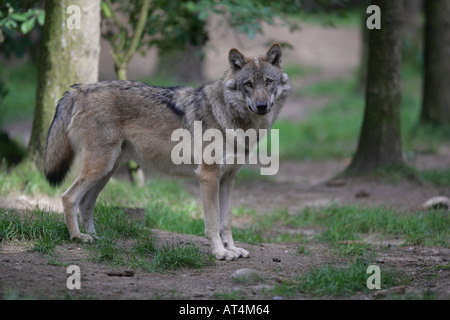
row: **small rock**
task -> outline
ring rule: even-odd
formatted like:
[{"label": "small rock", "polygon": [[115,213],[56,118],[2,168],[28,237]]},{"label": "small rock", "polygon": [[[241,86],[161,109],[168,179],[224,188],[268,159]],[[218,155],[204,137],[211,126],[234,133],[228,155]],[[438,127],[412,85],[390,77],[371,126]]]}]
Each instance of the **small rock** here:
[{"label": "small rock", "polygon": [[255,270],[250,268],[245,268],[235,271],[230,277],[234,280],[246,282],[262,282],[265,280],[263,276]]},{"label": "small rock", "polygon": [[135,273],[134,271],[130,270],[126,270],[122,271],[117,271],[107,272],[108,277],[109,276],[120,277],[133,277]]},{"label": "small rock", "polygon": [[398,294],[402,295],[400,294],[405,294],[406,288],[405,286],[396,286],[398,287],[394,287],[390,288],[390,291],[393,293]]},{"label": "small rock", "polygon": [[340,187],[346,185],[347,181],[344,179],[335,179],[337,180],[332,180],[327,182],[326,185],[329,187]]},{"label": "small rock", "polygon": [[434,197],[428,200],[423,204],[423,208],[426,209],[445,209],[450,210],[450,199],[446,197],[442,196],[436,196],[438,197]]},{"label": "small rock", "polygon": [[281,262],[281,259],[275,257],[276,258],[271,259],[275,262]]},{"label": "small rock", "polygon": [[389,295],[392,294],[402,295],[405,294],[406,288],[405,286],[396,286],[398,287],[393,287],[388,289],[380,290],[379,290],[373,294],[373,297],[376,299],[384,298]]},{"label": "small rock", "polygon": [[357,198],[366,198],[370,196],[370,195],[367,191],[363,190],[361,190],[359,191],[355,194],[356,199]]}]

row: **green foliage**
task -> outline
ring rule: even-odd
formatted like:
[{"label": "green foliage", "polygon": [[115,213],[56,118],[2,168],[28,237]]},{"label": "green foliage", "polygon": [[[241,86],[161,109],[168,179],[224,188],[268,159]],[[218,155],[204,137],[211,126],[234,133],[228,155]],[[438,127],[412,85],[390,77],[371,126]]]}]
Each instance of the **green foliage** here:
[{"label": "green foliage", "polygon": [[39,7],[42,3],[28,0],[21,1],[15,0],[6,1],[4,0],[0,0],[0,52],[8,57],[15,55],[21,57],[27,52],[31,51],[29,46],[32,46],[33,42],[30,37],[27,36],[34,27],[41,26],[45,23],[45,11]]},{"label": "green foliage", "polygon": [[33,114],[36,89],[36,80],[37,68],[31,61],[18,66],[9,66],[4,63],[0,63],[0,67],[1,71],[0,76],[0,91],[3,91],[3,98],[0,92],[0,126],[20,121],[24,121],[32,118]]},{"label": "green foliage", "polygon": [[[195,46],[205,45],[209,38],[206,28],[207,20],[211,13],[221,15],[232,28],[252,38],[258,33],[262,33],[262,21],[273,25],[276,18],[281,18],[284,24],[292,30],[296,28],[296,24],[290,17],[291,13],[300,10],[300,6],[297,2],[284,0],[275,2],[271,1],[246,1],[228,0],[219,2],[211,0],[192,0],[188,1],[168,0],[156,0],[149,2],[148,7],[142,1],[104,0],[101,5],[104,21],[103,36],[113,45],[113,55],[117,69],[124,68],[135,52],[139,51],[144,54],[150,47],[155,46],[163,50],[183,49],[189,43]],[[132,28],[127,28],[118,17],[117,12],[124,16]],[[145,20],[145,27],[141,29],[143,16]]]},{"label": "green foliage", "polygon": [[247,35],[250,39],[254,38],[257,33],[262,33],[262,23],[275,24],[275,18],[281,18],[284,24],[292,30],[296,29],[297,25],[290,17],[291,14],[301,10],[300,2],[294,1],[289,1],[285,0],[279,1],[265,1],[267,0],[252,1],[226,0],[219,2],[208,0],[201,0],[196,3],[189,1],[193,10],[197,12],[200,18],[206,20],[211,12],[223,16],[231,27],[238,31]]},{"label": "green foliage", "polygon": [[10,1],[0,7],[0,28],[3,29],[16,30],[16,29],[20,30],[24,34],[29,33],[34,27],[36,22],[41,26],[43,26],[45,22],[45,12],[43,9],[35,8],[27,8],[25,7],[17,1]]}]

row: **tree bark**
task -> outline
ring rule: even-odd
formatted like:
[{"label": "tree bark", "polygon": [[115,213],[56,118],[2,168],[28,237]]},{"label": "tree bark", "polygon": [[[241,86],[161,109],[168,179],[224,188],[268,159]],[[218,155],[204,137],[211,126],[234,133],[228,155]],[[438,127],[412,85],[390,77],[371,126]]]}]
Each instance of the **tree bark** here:
[{"label": "tree bark", "polygon": [[[25,162],[40,169],[43,167],[43,156],[46,144],[46,137],[56,109],[57,102],[70,87],[73,83],[89,83],[96,82],[98,78],[98,68],[100,48],[100,0],[47,0],[45,6],[46,16],[38,62],[38,73],[36,99],[32,131]],[[67,13],[67,9],[71,4],[80,7],[80,29],[69,29],[68,19],[73,13]]]},{"label": "tree bark", "polygon": [[427,0],[425,4],[426,19],[425,32],[424,67],[424,87],[421,117],[421,122],[442,125],[446,125],[450,124],[450,1],[446,0]]},{"label": "tree bark", "polygon": [[371,3],[380,7],[381,11],[381,29],[369,30],[369,51],[365,109],[358,147],[348,171],[355,173],[370,173],[381,167],[395,166],[402,163],[401,129],[400,121],[401,85],[402,37],[402,1],[382,0],[375,0]]}]

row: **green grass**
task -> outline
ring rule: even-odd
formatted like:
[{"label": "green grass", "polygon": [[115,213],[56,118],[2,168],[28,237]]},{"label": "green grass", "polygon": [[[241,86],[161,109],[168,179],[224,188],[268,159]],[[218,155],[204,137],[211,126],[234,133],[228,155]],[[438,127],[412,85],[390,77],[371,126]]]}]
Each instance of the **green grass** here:
[{"label": "green grass", "polygon": [[[334,206],[318,209],[307,208],[296,214],[290,214],[285,210],[276,210],[269,214],[257,215],[251,211],[245,214],[255,220],[251,228],[242,229],[236,233],[237,237],[248,232],[253,236],[253,242],[243,236],[242,241],[255,243],[264,242],[296,242],[302,244],[308,243],[308,239],[303,234],[288,234],[282,231],[287,229],[308,228],[320,230],[313,240],[321,242],[334,243],[350,240],[360,241],[370,234],[376,234],[385,237],[399,237],[405,240],[407,244],[450,247],[450,221],[448,212],[441,210],[424,211],[404,213],[397,210],[378,206],[367,207],[351,206]],[[364,245],[357,242],[350,245],[345,245],[339,249],[343,255],[348,255],[362,253],[368,248]],[[265,235],[269,233],[269,238]]]},{"label": "green grass", "polygon": [[[96,209],[95,221],[97,228],[97,239],[91,244],[86,244],[85,248],[91,251],[93,261],[118,266],[125,266],[131,268],[138,268],[152,272],[158,272],[185,267],[190,268],[199,268],[213,264],[214,258],[209,254],[202,252],[192,244],[172,243],[158,244],[152,234],[149,221],[131,221],[127,215],[120,209],[109,206],[99,205]],[[53,265],[60,263],[54,255],[56,246],[70,242],[68,232],[62,216],[37,209],[24,213],[13,210],[0,209],[0,242],[20,241],[30,244],[32,251],[39,252],[50,256]]]},{"label": "green grass", "polygon": [[99,238],[93,245],[95,261],[102,262],[107,262],[114,265],[125,265],[134,268],[139,268],[148,271],[157,272],[184,267],[191,268],[200,268],[212,264],[213,260],[211,255],[201,252],[198,248],[191,244],[172,243],[158,244],[151,231],[155,224],[154,218],[150,215],[145,215],[145,221],[130,221],[129,217],[121,210],[116,207],[102,203],[96,207],[96,221],[97,231]]},{"label": "green grass", "polygon": [[450,186],[450,169],[445,169],[443,170],[427,170],[419,172],[418,174],[421,180],[435,185],[448,186]]},{"label": "green grass", "polygon": [[326,227],[325,231],[319,236],[319,240],[335,242],[345,240],[361,240],[364,235],[374,233],[389,236],[398,236],[404,238],[410,244],[418,244],[432,246],[436,245],[439,246],[449,247],[450,231],[450,225],[449,214],[441,210],[433,211],[425,211],[406,213],[402,213],[392,209],[381,207],[370,207],[346,206],[338,207],[336,206],[324,209],[306,209],[299,215],[292,219],[294,223],[312,226]]},{"label": "green grass", "polygon": [[[313,267],[308,271],[303,274],[297,279],[293,281],[286,281],[278,285],[271,291],[273,294],[285,296],[294,296],[300,293],[321,297],[326,296],[348,296],[360,292],[370,292],[367,288],[367,281],[368,277],[367,270],[369,263],[357,259],[356,261],[348,264],[340,265],[333,265],[329,264],[319,267]],[[402,284],[406,284],[410,281],[405,275],[382,267],[380,276],[381,282],[381,288],[384,289]]]},{"label": "green grass", "polygon": [[68,240],[69,236],[66,226],[61,216],[50,213],[37,208],[25,215],[20,214],[14,210],[7,210],[0,207],[0,242],[15,240],[26,242],[33,242],[31,250],[46,254],[52,253],[57,246]]}]

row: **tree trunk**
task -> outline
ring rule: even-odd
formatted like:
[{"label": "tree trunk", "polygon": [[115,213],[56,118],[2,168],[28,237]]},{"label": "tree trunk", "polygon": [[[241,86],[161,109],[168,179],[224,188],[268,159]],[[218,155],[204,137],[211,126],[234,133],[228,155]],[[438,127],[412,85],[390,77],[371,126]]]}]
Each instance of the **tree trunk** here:
[{"label": "tree trunk", "polygon": [[[73,83],[89,83],[96,82],[98,78],[98,67],[100,48],[100,0],[47,0],[45,6],[46,16],[38,62],[38,73],[36,97],[32,132],[26,158],[25,164],[33,165],[39,169],[43,168],[43,156],[46,144],[46,137],[56,109],[57,102],[70,87]],[[71,4],[80,7],[80,29],[69,29],[69,19],[75,13],[66,11]]]},{"label": "tree trunk", "polygon": [[424,74],[424,88],[421,118],[421,123],[426,123],[446,125],[450,124],[450,0],[428,0],[425,5],[426,19],[425,33]]},{"label": "tree trunk", "polygon": [[402,1],[382,0],[375,0],[371,3],[380,7],[381,11],[381,30],[374,29],[369,31],[369,50],[365,110],[364,117],[357,150],[348,171],[355,173],[369,173],[379,168],[397,165],[402,163],[402,155],[400,121],[401,86],[402,32]]}]

